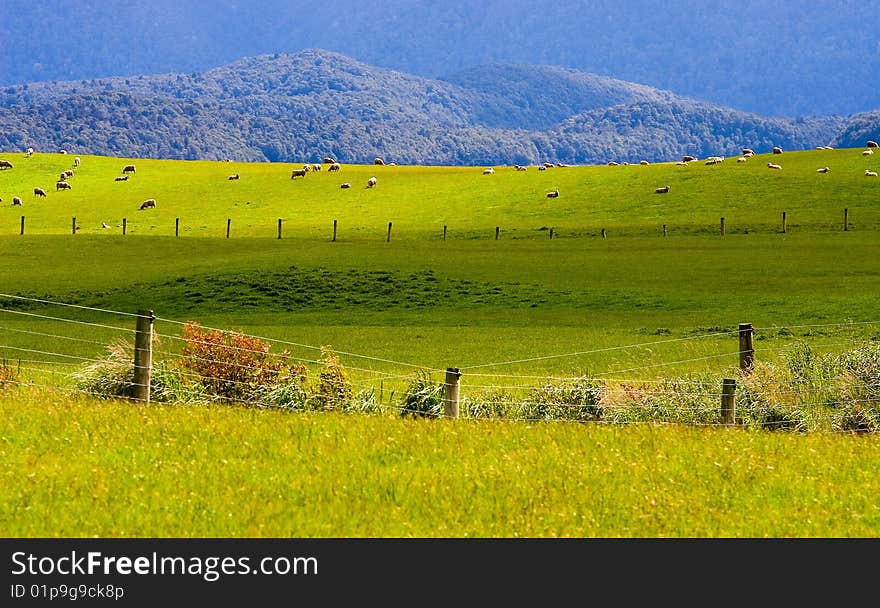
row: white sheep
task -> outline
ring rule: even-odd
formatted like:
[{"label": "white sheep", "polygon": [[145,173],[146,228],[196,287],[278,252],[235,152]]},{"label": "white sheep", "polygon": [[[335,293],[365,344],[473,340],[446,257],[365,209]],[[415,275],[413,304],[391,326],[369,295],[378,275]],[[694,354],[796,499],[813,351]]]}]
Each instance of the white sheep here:
[{"label": "white sheep", "polygon": [[768,161],[767,166],[770,170],[771,169],[781,170],[782,167],[780,165],[769,162]]},{"label": "white sheep", "polygon": [[877,177],[878,175],[878,173],[874,171],[868,170],[865,171],[865,176],[873,177]]}]

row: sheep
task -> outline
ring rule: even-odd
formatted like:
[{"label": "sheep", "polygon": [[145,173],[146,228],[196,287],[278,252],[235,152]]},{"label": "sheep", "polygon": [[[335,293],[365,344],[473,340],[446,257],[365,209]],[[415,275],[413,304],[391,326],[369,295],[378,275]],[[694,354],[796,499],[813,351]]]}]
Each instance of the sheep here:
[{"label": "sheep", "polygon": [[228,180],[239,180],[240,178],[240,177],[239,173],[236,173],[229,176],[228,175]]},{"label": "sheep", "polygon": [[56,184],[56,191],[63,190],[68,190],[72,189],[71,185],[67,182],[62,180],[63,181],[58,181]]},{"label": "sheep", "polygon": [[326,164],[337,164],[337,161],[331,157],[328,156],[323,159],[323,163]]},{"label": "sheep", "polygon": [[293,179],[297,177],[305,177],[306,173],[307,173],[306,169],[294,169],[291,173],[291,179]]},{"label": "sheep", "polygon": [[678,166],[684,166],[688,165],[688,163],[683,161],[677,161],[675,164]]},{"label": "sheep", "polygon": [[780,165],[771,163],[772,162],[768,162],[767,165],[768,168],[773,169],[780,170],[782,167]]},{"label": "sheep", "polygon": [[308,164],[307,164],[303,166],[303,171],[308,172],[311,170],[311,166]]},{"label": "sheep", "polygon": [[486,174],[494,174],[494,168],[490,168],[492,167],[484,169],[482,173],[485,175]]},{"label": "sheep", "polygon": [[114,181],[127,181],[129,178],[128,174],[123,176],[117,176]]},{"label": "sheep", "polygon": [[869,148],[867,149],[865,149],[862,153],[863,156],[873,155],[874,154],[873,149]]},{"label": "sheep", "polygon": [[878,143],[872,140],[869,140],[866,145],[869,148],[876,148],[878,147]]},{"label": "sheep", "polygon": [[548,168],[543,165],[541,165],[537,167],[539,171],[546,171],[547,169]]},{"label": "sheep", "polygon": [[546,194],[547,198],[558,198],[559,196],[559,192],[558,188],[553,191],[549,192]]},{"label": "sheep", "polygon": [[367,182],[366,187],[367,188],[371,188],[377,185],[377,179],[374,175],[372,178],[371,176]]},{"label": "sheep", "polygon": [[7,168],[14,168],[13,164],[10,161],[6,160],[0,160],[0,168],[6,169]]},{"label": "sheep", "polygon": [[47,193],[42,189],[43,188],[35,187],[33,191],[34,192],[34,196],[46,197]]},{"label": "sheep", "polygon": [[78,167],[79,166],[81,162],[81,158],[77,156],[77,157],[74,158],[74,166]]},{"label": "sheep", "polygon": [[742,155],[748,155],[746,154],[754,155],[754,151],[752,149],[748,148],[742,148]]},{"label": "sheep", "polygon": [[639,164],[644,166],[649,165],[649,162],[646,160],[641,160]]},{"label": "sheep", "polygon": [[340,164],[336,162],[332,162],[328,168],[328,172],[334,172],[339,171],[341,170],[341,166]]},{"label": "sheep", "polygon": [[17,197],[13,197],[13,206],[22,206],[23,204],[22,200],[21,198],[16,196]]},{"label": "sheep", "polygon": [[515,165],[514,167],[516,171],[526,171],[527,169],[527,167],[519,165]]},{"label": "sheep", "polygon": [[69,154],[68,153],[68,151],[66,149],[62,149],[58,152],[63,155]]},{"label": "sheep", "polygon": [[379,157],[376,157],[374,160],[374,165],[378,165],[377,166],[385,164],[383,159]]},{"label": "sheep", "polygon": [[106,222],[102,222],[102,228],[104,229],[109,228],[109,226]]},{"label": "sheep", "polygon": [[554,166],[554,164],[550,162],[544,162],[543,165],[546,168],[553,168]]},{"label": "sheep", "polygon": [[75,176],[73,170],[69,169],[65,171],[64,171],[62,175],[64,175],[68,178]]},{"label": "sheep", "polygon": [[815,171],[822,173],[826,173],[829,172],[830,168],[827,166],[819,168]]},{"label": "sheep", "polygon": [[667,186],[656,188],[655,190],[655,194],[663,194],[668,193],[670,189],[670,185],[665,185]]},{"label": "sheep", "polygon": [[877,177],[878,175],[878,173],[874,171],[868,170],[865,171],[865,176],[873,177]]},{"label": "sheep", "polygon": [[315,172],[321,171],[322,169],[322,165],[320,164],[312,164],[312,170]]},{"label": "sheep", "polygon": [[132,173],[136,173],[136,169],[135,165],[131,164],[125,166],[122,171],[123,174]]},{"label": "sheep", "polygon": [[619,163],[618,163],[614,161],[610,161],[606,164],[609,166],[618,166]]},{"label": "sheep", "polygon": [[342,189],[347,189],[351,188],[351,184],[349,182],[345,182],[340,185],[341,190]]},{"label": "sheep", "polygon": [[755,153],[751,151],[747,152],[749,153],[745,153],[744,152],[743,157],[748,158],[755,156]]},{"label": "sheep", "polygon": [[706,160],[704,164],[707,165],[713,165],[718,164],[722,161],[717,160],[717,158],[710,158]]},{"label": "sheep", "polygon": [[34,154],[34,148],[32,147],[28,147],[26,151],[26,156],[30,157],[31,156]]},{"label": "sheep", "polygon": [[144,210],[150,208],[155,208],[156,206],[156,200],[151,198],[146,200],[140,205],[139,210]]},{"label": "sheep", "polygon": [[772,153],[775,154],[782,154],[783,152],[782,148],[777,146],[774,146],[772,150]]},{"label": "sheep", "polygon": [[698,160],[696,158],[696,157],[690,155],[686,155],[682,157],[682,162],[686,163]]},{"label": "sheep", "polygon": [[739,163],[747,162],[748,159],[744,156],[742,156],[738,158],[737,161]]}]

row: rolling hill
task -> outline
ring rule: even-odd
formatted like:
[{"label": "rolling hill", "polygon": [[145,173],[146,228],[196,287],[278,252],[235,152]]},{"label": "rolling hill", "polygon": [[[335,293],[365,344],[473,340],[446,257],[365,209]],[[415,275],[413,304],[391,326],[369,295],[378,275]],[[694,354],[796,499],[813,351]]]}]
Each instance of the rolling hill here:
[{"label": "rolling hill", "polygon": [[500,66],[463,72],[446,80],[430,79],[364,64],[339,54],[315,49],[288,55],[280,54],[249,57],[203,73],[142,76],[81,81],[29,83],[0,90],[0,150],[21,150],[30,146],[42,151],[65,149],[89,154],[186,159],[218,159],[284,161],[319,160],[328,153],[346,162],[371,162],[376,155],[400,164],[526,164],[546,161],[597,165],[612,160],[666,160],[683,155],[737,155],[742,145],[767,152],[774,144],[793,151],[829,143],[846,125],[842,117],[786,119],[761,117],[644,86],[551,66]]}]

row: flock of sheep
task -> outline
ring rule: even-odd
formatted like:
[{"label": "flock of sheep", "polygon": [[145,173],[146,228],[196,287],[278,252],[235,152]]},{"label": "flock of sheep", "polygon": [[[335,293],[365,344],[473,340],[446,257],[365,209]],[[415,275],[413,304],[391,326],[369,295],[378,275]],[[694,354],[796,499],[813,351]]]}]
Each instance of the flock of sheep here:
[{"label": "flock of sheep", "polygon": [[[323,158],[323,163],[306,164],[300,169],[292,169],[290,179],[303,178],[310,172],[320,172],[326,166],[327,172],[341,172],[341,164],[330,156]],[[55,184],[56,192],[73,189],[70,181],[74,176],[73,168],[62,171]],[[128,181],[130,175],[136,173],[136,165],[128,164],[123,167],[120,175],[114,178],[116,182]],[[751,148],[742,148],[742,155],[737,158],[738,163],[745,163],[756,154]],[[573,165],[546,162],[535,166],[542,172],[555,167],[569,167]],[[868,141],[862,155],[867,156],[873,155],[878,146],[876,141]],[[139,205],[139,210],[156,208],[156,199],[148,198]],[[711,156],[703,160],[705,165],[714,165],[723,163],[725,157]],[[684,166],[699,160],[695,156],[685,155],[675,165]],[[13,169],[14,165],[9,160],[0,159],[0,170]],[[48,195],[45,190],[36,186],[33,190],[34,196],[44,198]],[[379,181],[372,175],[365,184],[366,189],[374,188]],[[667,194],[670,190],[670,184],[654,189],[654,194]],[[397,163],[386,163],[381,157],[375,157],[374,165],[381,166],[385,165],[393,166]],[[558,188],[546,193],[546,198],[558,198],[560,194]],[[782,170],[782,165],[768,161],[767,168],[773,170]],[[12,202],[13,206],[21,206],[23,202],[20,196],[14,196]],[[482,170],[483,175],[491,175],[495,173],[495,167],[489,167]],[[78,168],[82,162],[79,156],[73,158],[73,167]],[[529,167],[521,165],[513,165],[515,171],[526,171]],[[772,150],[774,155],[781,155],[784,151],[776,145]],[[877,171],[865,170],[865,176],[878,177]],[[228,176],[228,180],[240,180],[240,173],[235,173]],[[615,161],[608,161],[608,166],[628,165],[628,162],[619,163]],[[817,168],[818,173],[826,173],[830,171],[829,166]],[[351,189],[351,182],[342,182],[340,188]],[[34,153],[33,148],[28,148],[24,157],[31,157]],[[831,150],[831,146],[817,146],[817,150]],[[648,165],[649,161],[641,160],[639,165]],[[67,150],[60,150],[61,154],[67,154]],[[104,228],[108,227],[106,223],[101,223]]]}]

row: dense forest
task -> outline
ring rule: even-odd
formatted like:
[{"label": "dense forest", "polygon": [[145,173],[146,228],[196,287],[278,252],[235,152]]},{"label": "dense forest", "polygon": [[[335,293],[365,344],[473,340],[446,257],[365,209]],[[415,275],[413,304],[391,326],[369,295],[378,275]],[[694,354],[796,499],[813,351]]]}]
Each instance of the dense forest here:
[{"label": "dense forest", "polygon": [[[363,64],[342,55],[320,50],[249,57],[206,72],[13,85],[0,89],[0,149],[69,150],[84,153],[163,158],[265,161],[316,161],[329,154],[347,162],[370,162],[378,155],[390,162],[414,164],[522,164],[544,162],[588,163],[658,161],[689,155],[737,155],[743,146],[766,152],[775,144],[791,150],[831,144],[846,128],[845,118],[767,118],[675,95],[670,92],[562,68],[542,66],[502,66],[468,71],[448,80],[435,80]],[[858,124],[870,125],[870,115],[861,116]],[[858,128],[856,136],[868,135],[869,128]]]},{"label": "dense forest", "polygon": [[255,3],[238,0],[132,0],[124,3],[93,0],[1,0],[0,5],[0,85],[51,80],[76,80],[135,74],[199,73],[246,56],[324,48],[376,65],[432,78],[447,78],[481,65],[514,63],[562,66],[651,86],[764,116],[846,115],[879,109],[878,78],[880,67],[880,13],[863,1],[741,0],[725,3],[699,1],[601,0],[536,4],[526,0],[486,0],[482,2],[407,0],[343,0],[294,6],[285,0],[265,0]]}]

